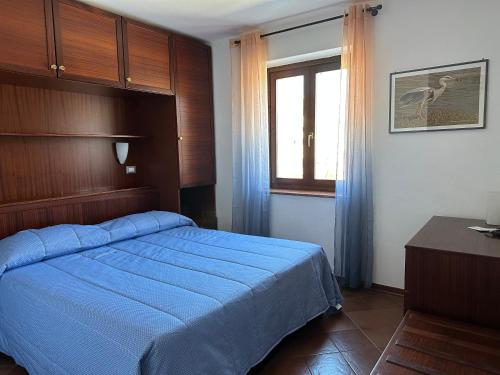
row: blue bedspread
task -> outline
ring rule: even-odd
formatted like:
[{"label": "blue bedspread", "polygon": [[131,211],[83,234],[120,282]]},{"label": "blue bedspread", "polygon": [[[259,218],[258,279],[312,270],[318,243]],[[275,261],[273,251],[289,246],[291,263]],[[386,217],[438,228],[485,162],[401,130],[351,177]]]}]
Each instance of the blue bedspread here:
[{"label": "blue bedspread", "polygon": [[307,243],[250,236],[197,228],[189,219],[173,213],[151,212],[125,217],[95,226],[66,225],[19,233],[0,242],[0,351],[12,356],[32,374],[103,374],[107,375],[150,374],[194,375],[199,374],[244,374],[262,359],[281,339],[330,307],[342,301],[326,257],[320,246]]}]

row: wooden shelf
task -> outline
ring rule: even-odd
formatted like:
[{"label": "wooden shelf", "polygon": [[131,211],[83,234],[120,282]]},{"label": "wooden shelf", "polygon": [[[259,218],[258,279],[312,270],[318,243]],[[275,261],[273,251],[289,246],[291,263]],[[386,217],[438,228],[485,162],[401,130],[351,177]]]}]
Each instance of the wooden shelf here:
[{"label": "wooden shelf", "polygon": [[106,134],[81,134],[59,133],[16,133],[0,132],[0,137],[65,137],[72,138],[70,137],[93,138],[116,138],[129,139],[146,138],[149,136],[141,135],[119,134],[120,135]]}]

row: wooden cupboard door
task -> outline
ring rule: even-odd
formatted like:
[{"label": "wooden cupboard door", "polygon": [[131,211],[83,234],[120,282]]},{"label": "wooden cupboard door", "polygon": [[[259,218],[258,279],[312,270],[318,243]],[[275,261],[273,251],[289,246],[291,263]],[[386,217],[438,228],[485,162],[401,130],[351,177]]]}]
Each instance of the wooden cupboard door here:
[{"label": "wooden cupboard door", "polygon": [[209,46],[186,37],[175,35],[173,45],[175,60],[175,78],[176,104],[179,140],[179,153],[180,183],[181,187],[187,187],[215,184],[215,168],[214,145],[212,88],[211,63],[211,51]]},{"label": "wooden cupboard door", "polygon": [[56,75],[56,70],[51,68],[56,68],[51,0],[0,0],[0,69],[50,76]]},{"label": "wooden cupboard door", "polygon": [[121,24],[121,17],[105,11],[69,0],[54,0],[54,21],[56,40],[56,51],[59,68],[58,77],[67,79],[98,83],[115,86],[123,86],[123,58]]},{"label": "wooden cupboard door", "polygon": [[474,274],[474,282],[471,287],[476,297],[471,306],[474,311],[474,321],[484,325],[500,328],[500,322],[499,318],[500,314],[500,258],[488,257],[477,257],[477,270]]},{"label": "wooden cupboard door", "polygon": [[172,94],[170,59],[170,49],[169,47],[171,35],[166,31],[142,24],[134,21],[123,19],[123,23],[122,27],[123,31],[124,58],[126,85],[128,87],[147,91]]},{"label": "wooden cupboard door", "polygon": [[407,245],[406,249],[405,272],[405,296],[404,303],[405,311],[410,309],[467,321],[473,321],[478,291],[473,288],[477,267],[477,257],[471,255],[411,247]]}]

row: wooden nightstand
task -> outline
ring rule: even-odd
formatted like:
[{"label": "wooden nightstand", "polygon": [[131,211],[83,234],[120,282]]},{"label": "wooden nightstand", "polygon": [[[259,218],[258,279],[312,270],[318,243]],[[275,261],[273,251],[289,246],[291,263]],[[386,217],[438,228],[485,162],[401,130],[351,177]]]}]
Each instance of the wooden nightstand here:
[{"label": "wooden nightstand", "polygon": [[500,328],[500,239],[489,238],[467,227],[472,226],[486,226],[485,222],[481,220],[441,217],[435,216],[406,244],[405,289],[404,305],[406,310],[411,309],[493,327]]}]

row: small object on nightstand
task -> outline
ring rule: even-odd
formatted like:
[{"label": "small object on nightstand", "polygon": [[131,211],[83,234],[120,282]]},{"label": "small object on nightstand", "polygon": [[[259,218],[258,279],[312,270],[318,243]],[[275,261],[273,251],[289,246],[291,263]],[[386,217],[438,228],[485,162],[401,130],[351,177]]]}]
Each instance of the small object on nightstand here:
[{"label": "small object on nightstand", "polygon": [[499,228],[493,228],[477,226],[471,226],[467,228],[470,229],[471,229],[481,233],[486,233],[495,231]]},{"label": "small object on nightstand", "polygon": [[486,223],[489,225],[500,225],[500,194],[499,190],[494,192],[488,192],[487,199],[487,210]]}]

